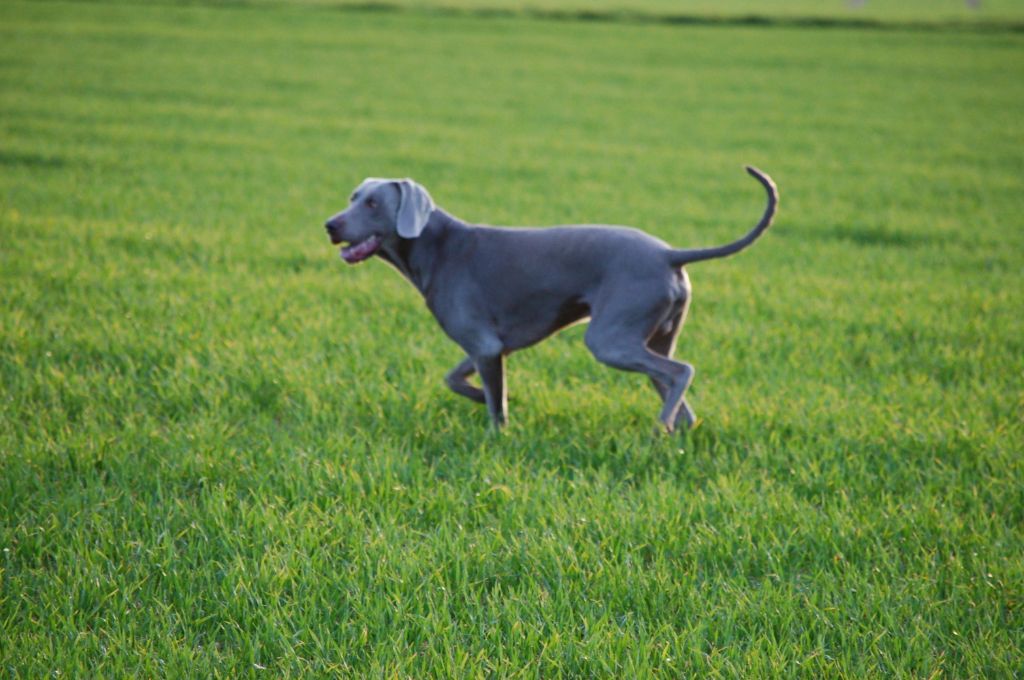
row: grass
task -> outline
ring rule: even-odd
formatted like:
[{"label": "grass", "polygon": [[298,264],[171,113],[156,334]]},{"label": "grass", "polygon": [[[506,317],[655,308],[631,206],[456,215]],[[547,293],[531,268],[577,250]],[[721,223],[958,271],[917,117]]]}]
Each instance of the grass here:
[{"label": "grass", "polygon": [[[266,6],[236,7],[4,2],[0,15],[0,676],[217,677],[328,675],[406,677],[1016,677],[1024,665],[1024,472],[1021,460],[1024,373],[1022,35],[770,26],[664,26]],[[721,243],[745,231],[762,210],[762,192],[740,169],[746,162],[770,171],[783,191],[780,220],[752,250],[732,260],[692,267],[696,298],[678,353],[698,366],[691,401],[703,422],[685,438],[655,435],[656,396],[642,378],[605,369],[586,354],[578,327],[510,359],[511,424],[500,437],[487,433],[484,410],[445,391],[440,376],[459,359],[410,286],[378,261],[345,268],[320,226],[365,175],[413,175],[449,210],[470,220],[517,224],[600,221],[636,224],[679,246]]]}]

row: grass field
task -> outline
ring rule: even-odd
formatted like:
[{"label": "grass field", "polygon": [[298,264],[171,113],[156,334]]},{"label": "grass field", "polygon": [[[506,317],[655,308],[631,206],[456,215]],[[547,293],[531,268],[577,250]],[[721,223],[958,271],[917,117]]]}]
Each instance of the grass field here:
[{"label": "grass field", "polygon": [[[1011,30],[884,30],[775,26],[684,26],[268,5],[230,7],[6,1],[0,7],[0,677],[745,677],[1018,677],[1024,665],[1024,285],[1024,34]],[[782,192],[780,219],[755,247],[734,259],[692,267],[695,301],[677,353],[698,367],[690,399],[702,422],[682,438],[656,434],[657,397],[642,377],[608,370],[588,356],[579,326],[509,359],[511,424],[500,436],[487,431],[485,410],[446,391],[440,377],[460,358],[409,285],[380,261],[346,268],[321,227],[365,175],[417,177],[448,210],[469,220],[521,225],[593,221],[635,224],[678,246],[714,245],[744,233],[762,211],[763,192],[740,168],[746,162],[772,173]]]}]

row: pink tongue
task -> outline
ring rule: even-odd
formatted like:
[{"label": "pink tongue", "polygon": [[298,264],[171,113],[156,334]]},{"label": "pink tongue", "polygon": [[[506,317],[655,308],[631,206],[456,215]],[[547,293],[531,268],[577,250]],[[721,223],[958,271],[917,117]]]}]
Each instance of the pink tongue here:
[{"label": "pink tongue", "polygon": [[365,240],[353,245],[346,247],[341,250],[341,256],[347,264],[354,264],[362,261],[374,254],[379,247],[379,239],[375,236],[371,236]]}]

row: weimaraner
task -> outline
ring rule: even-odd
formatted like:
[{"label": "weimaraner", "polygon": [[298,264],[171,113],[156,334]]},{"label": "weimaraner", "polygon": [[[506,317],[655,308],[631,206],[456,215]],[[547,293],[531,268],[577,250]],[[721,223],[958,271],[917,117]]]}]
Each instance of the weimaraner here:
[{"label": "weimaraner", "polygon": [[[684,398],[695,368],[671,358],[689,304],[691,287],[683,265],[733,254],[750,245],[767,229],[776,211],[778,192],[770,177],[749,166],[746,170],[767,189],[768,205],[758,224],[745,237],[720,247],[678,250],[639,230],[625,227],[586,225],[543,228],[505,228],[468,224],[437,208],[425,188],[410,179],[366,179],[353,193],[348,207],[325,222],[332,244],[349,244],[341,249],[341,257],[351,265],[377,254],[393,266],[419,290],[441,327],[468,355],[446,375],[446,384],[456,393],[486,405],[496,428],[505,424],[507,408],[504,356],[539,342],[564,327],[590,318],[585,344],[599,361],[619,369],[647,374],[664,402],[659,421],[672,433],[681,417],[692,428],[696,416]],[[475,372],[481,376],[482,390],[466,381]]]}]

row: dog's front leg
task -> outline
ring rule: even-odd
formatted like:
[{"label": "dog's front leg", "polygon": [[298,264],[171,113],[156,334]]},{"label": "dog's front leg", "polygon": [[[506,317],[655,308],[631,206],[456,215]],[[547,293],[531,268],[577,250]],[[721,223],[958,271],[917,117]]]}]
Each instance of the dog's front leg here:
[{"label": "dog's front leg", "polygon": [[473,357],[473,362],[482,382],[487,407],[495,428],[500,428],[506,423],[507,399],[504,370],[504,354],[499,354]]},{"label": "dog's front leg", "polygon": [[473,360],[467,356],[454,368],[445,376],[445,381],[448,387],[456,393],[482,404],[486,403],[485,394],[483,390],[468,383],[467,378],[473,374],[476,370]]}]

